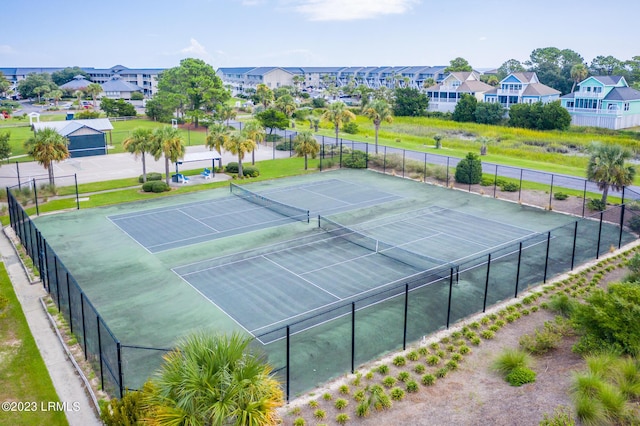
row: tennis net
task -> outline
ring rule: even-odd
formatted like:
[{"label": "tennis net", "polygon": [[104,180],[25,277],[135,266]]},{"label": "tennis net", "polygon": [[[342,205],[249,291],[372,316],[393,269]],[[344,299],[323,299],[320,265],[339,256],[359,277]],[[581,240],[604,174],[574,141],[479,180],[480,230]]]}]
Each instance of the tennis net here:
[{"label": "tennis net", "polygon": [[292,206],[280,202],[263,196],[232,183],[230,183],[230,189],[231,193],[243,199],[252,203],[266,208],[282,215],[298,220],[309,223],[309,210],[307,210]]},{"label": "tennis net", "polygon": [[352,243],[389,258],[422,271],[426,271],[444,266],[455,267],[452,263],[440,259],[419,254],[363,234],[346,226],[318,215],[319,227],[331,234],[344,239]]}]

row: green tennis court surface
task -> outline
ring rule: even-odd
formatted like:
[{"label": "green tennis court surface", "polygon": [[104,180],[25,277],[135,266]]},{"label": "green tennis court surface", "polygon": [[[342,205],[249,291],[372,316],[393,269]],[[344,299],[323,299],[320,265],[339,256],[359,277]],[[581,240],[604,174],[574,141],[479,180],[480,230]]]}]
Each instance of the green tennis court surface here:
[{"label": "green tennis court surface", "polygon": [[265,200],[257,194],[248,194],[240,187],[232,185],[238,196],[230,196],[225,199],[183,204],[137,212],[109,216],[110,220],[134,240],[152,253],[168,250],[266,228],[283,225],[296,220],[308,221],[309,209],[315,214],[335,213],[365,207],[396,200],[401,197],[336,179],[332,179],[325,181],[292,187],[282,190],[268,191],[264,194],[276,203]]}]

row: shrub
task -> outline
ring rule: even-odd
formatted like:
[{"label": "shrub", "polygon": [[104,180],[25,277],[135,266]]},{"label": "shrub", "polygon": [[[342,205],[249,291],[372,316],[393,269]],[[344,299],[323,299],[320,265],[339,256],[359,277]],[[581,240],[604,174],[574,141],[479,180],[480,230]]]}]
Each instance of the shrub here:
[{"label": "shrub", "polygon": [[458,362],[462,361],[463,357],[460,353],[453,353],[451,357],[451,360]]},{"label": "shrub", "polygon": [[494,332],[490,330],[483,330],[481,333],[481,337],[488,340],[493,339],[495,336],[495,332]]},{"label": "shrub", "polygon": [[419,358],[419,353],[416,351],[412,351],[407,354],[407,359],[408,359],[412,361],[417,361]]},{"label": "shrub", "polygon": [[317,408],[318,406],[319,405],[317,400],[313,400],[309,401],[309,407],[313,408]]},{"label": "shrub", "polygon": [[422,374],[425,372],[426,368],[423,364],[418,364],[414,367],[413,371],[418,374]]},{"label": "shrub", "polygon": [[606,203],[602,202],[602,200],[600,199],[590,199],[587,203],[587,207],[589,210],[596,211],[602,211],[606,210]]},{"label": "shrub", "polygon": [[544,354],[552,350],[557,348],[561,340],[561,335],[548,329],[541,331],[536,329],[533,336],[528,334],[521,337],[519,343],[521,348],[535,355]]},{"label": "shrub", "polygon": [[457,370],[459,366],[458,362],[452,359],[446,363],[446,368],[451,371]]},{"label": "shrub", "polygon": [[336,416],[336,422],[341,425],[343,425],[347,423],[350,419],[350,417],[345,413],[341,413]]},{"label": "shrub", "polygon": [[259,170],[256,167],[252,166],[243,166],[243,175],[246,177],[258,177],[260,173],[259,174]]},{"label": "shrub", "polygon": [[238,167],[239,167],[237,162],[230,162],[226,164],[225,168],[225,172],[230,173],[238,173]]},{"label": "shrub", "polygon": [[318,409],[314,411],[314,417],[319,420],[323,420],[326,416],[326,411],[321,409]]},{"label": "shrub", "polygon": [[495,177],[484,176],[481,178],[480,185],[483,186],[487,187],[490,186],[494,186],[495,182],[496,184]]},{"label": "shrub", "polygon": [[479,156],[473,153],[468,153],[466,157],[461,160],[457,165],[455,171],[455,178],[457,182],[464,184],[477,184],[481,182],[482,176],[482,164]]},{"label": "shrub", "polygon": [[377,369],[377,372],[381,374],[386,374],[389,372],[389,368],[387,365],[383,364],[384,365],[380,365]]},{"label": "shrub", "polygon": [[277,143],[275,149],[279,151],[293,151],[295,148],[295,143],[292,141],[287,141],[289,140],[283,142]]},{"label": "shrub", "polygon": [[415,380],[411,380],[407,382],[406,383],[407,392],[409,393],[413,393],[417,392],[419,388],[418,384]]},{"label": "shrub", "polygon": [[518,184],[514,182],[504,182],[500,187],[501,190],[505,192],[516,192],[520,189],[519,184]]},{"label": "shrub", "polygon": [[393,387],[396,383],[397,381],[395,377],[391,376],[388,376],[384,378],[382,382],[385,387],[389,388]]},{"label": "shrub", "polygon": [[430,374],[426,374],[422,376],[422,384],[426,386],[430,386],[434,384],[436,380],[436,378],[434,375]]},{"label": "shrub", "polygon": [[568,199],[569,195],[565,193],[559,192],[557,192],[553,194],[554,199],[559,200],[564,200]]},{"label": "shrub", "polygon": [[348,406],[348,401],[345,399],[340,398],[336,400],[334,405],[336,409],[341,410]]},{"label": "shrub", "polygon": [[342,160],[342,166],[346,168],[367,168],[367,154],[362,151],[353,151],[350,153],[343,153]]},{"label": "shrub", "polygon": [[353,397],[356,402],[362,402],[365,398],[365,390],[363,389],[357,390],[359,391],[354,392]]},{"label": "shrub", "polygon": [[114,426],[126,424],[134,425],[139,424],[144,416],[142,409],[141,392],[133,391],[128,391],[123,395],[121,399],[114,398],[100,407],[100,418],[106,426]]},{"label": "shrub", "polygon": [[468,346],[464,345],[463,345],[459,347],[458,352],[459,353],[463,355],[468,354],[472,351],[471,350]]},{"label": "shrub", "polygon": [[519,367],[528,367],[531,362],[531,358],[525,351],[514,349],[505,349],[495,360],[492,366],[493,369],[505,377],[515,369]]},{"label": "shrub", "polygon": [[402,400],[405,396],[405,391],[397,386],[390,391],[391,398],[394,400],[398,401]]},{"label": "shrub", "polygon": [[402,356],[396,356],[393,360],[393,364],[396,366],[404,366],[406,363],[406,359]]},{"label": "shrub", "polygon": [[299,417],[295,419],[293,423],[294,425],[295,426],[305,426],[306,424],[305,418]]},{"label": "shrub", "polygon": [[630,229],[637,233],[640,233],[640,216],[633,216],[631,220],[629,221],[629,225]]},{"label": "shrub", "polygon": [[344,124],[343,123],[342,130],[344,132],[350,134],[356,134],[360,131],[359,130],[357,123],[353,122],[348,122]]},{"label": "shrub", "polygon": [[356,416],[361,417],[366,417],[369,415],[370,411],[370,404],[369,400],[363,400],[357,405],[356,410]]},{"label": "shrub", "polygon": [[435,355],[429,355],[426,360],[428,365],[433,366],[437,365],[440,363],[441,359],[439,356]]},{"label": "shrub", "polygon": [[331,394],[327,392],[323,394],[322,398],[327,401],[332,400],[332,398],[333,398]]},{"label": "shrub", "polygon": [[543,419],[539,424],[539,426],[575,426],[575,422],[570,408],[560,406],[555,409],[553,416],[549,416],[546,412]]},{"label": "shrub", "polygon": [[406,382],[410,377],[410,375],[408,372],[404,371],[403,371],[398,374],[397,379],[402,382]]},{"label": "shrub", "polygon": [[536,378],[536,373],[532,370],[528,368],[524,367],[515,367],[504,379],[512,386],[520,386],[524,384],[531,383],[535,382]]},{"label": "shrub", "polygon": [[446,376],[449,371],[449,369],[445,367],[438,369],[435,374],[437,378],[442,378],[446,377]]},{"label": "shrub", "polygon": [[170,189],[169,185],[165,184],[167,183],[163,181],[151,181],[143,184],[142,187],[143,191],[146,192],[160,193],[162,192],[169,191]]},{"label": "shrub", "polygon": [[[161,181],[162,179],[162,174],[160,173],[154,172],[150,172],[146,174],[147,182],[152,181]],[[138,179],[139,183],[143,183],[143,175],[140,175]]]},{"label": "shrub", "polygon": [[576,307],[577,302],[571,299],[565,294],[564,294],[554,296],[549,300],[548,305],[550,309],[561,314],[566,317],[569,317]]},{"label": "shrub", "polygon": [[349,386],[347,385],[341,385],[339,388],[339,393],[343,395],[348,395],[350,392]]}]

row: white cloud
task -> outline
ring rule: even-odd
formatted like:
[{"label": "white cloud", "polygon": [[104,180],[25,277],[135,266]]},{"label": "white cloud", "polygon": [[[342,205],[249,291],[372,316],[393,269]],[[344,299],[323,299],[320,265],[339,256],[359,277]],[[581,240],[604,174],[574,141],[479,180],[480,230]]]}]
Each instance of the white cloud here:
[{"label": "white cloud", "polygon": [[256,6],[265,3],[266,0],[241,0],[241,4],[244,6]]},{"label": "white cloud", "polygon": [[189,57],[193,57],[205,60],[206,61],[211,61],[212,57],[206,50],[204,46],[199,43],[196,39],[192,38],[191,37],[189,46],[182,48],[180,52],[189,56]]},{"label": "white cloud", "polygon": [[15,52],[11,46],[9,45],[0,45],[0,54],[10,54],[15,53]]},{"label": "white cloud", "polygon": [[403,14],[410,10],[420,0],[295,0],[291,2],[296,11],[306,16],[310,21],[344,21],[364,19],[369,19],[384,15],[393,14]]},{"label": "white cloud", "polygon": [[487,37],[486,36],[482,36],[477,40],[482,41],[486,41],[487,39]]}]

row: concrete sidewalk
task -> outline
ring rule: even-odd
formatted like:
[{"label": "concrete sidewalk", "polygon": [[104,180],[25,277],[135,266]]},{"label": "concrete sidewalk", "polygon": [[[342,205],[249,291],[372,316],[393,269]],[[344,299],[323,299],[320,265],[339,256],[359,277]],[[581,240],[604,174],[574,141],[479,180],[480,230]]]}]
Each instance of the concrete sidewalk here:
[{"label": "concrete sidewalk", "polygon": [[5,232],[0,232],[0,253],[14,288],[17,297],[21,304],[31,332],[39,349],[52,380],[60,401],[73,409],[64,412],[71,426],[90,426],[102,424],[94,410],[92,402],[85,391],[83,382],[75,370],[54,330],[51,326],[46,313],[39,299],[46,296],[46,292],[41,284],[31,284],[15,251]]}]

